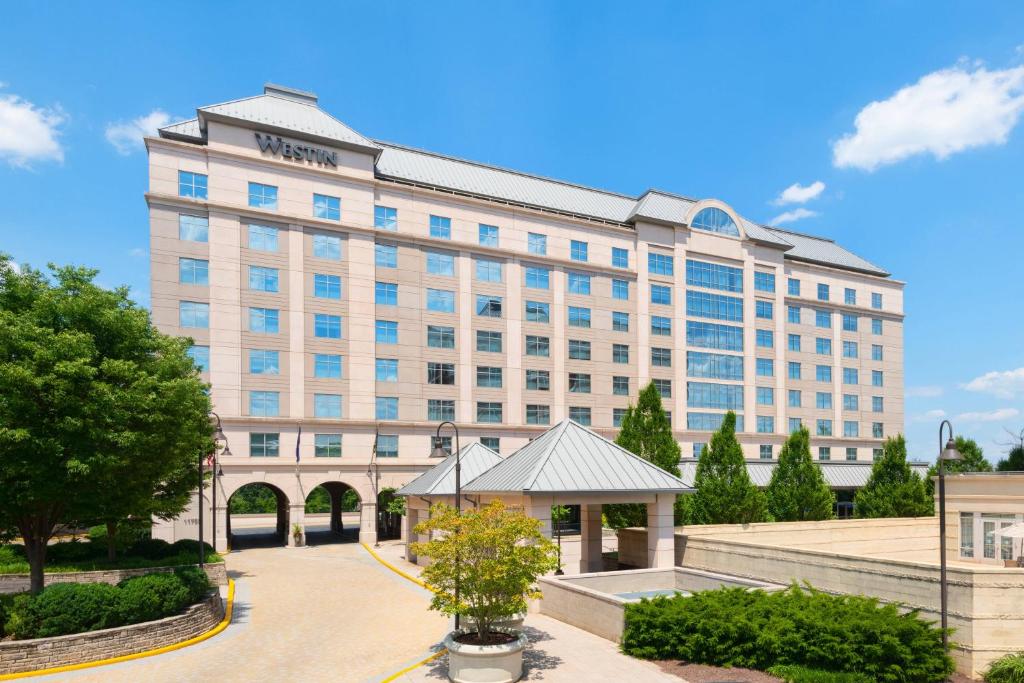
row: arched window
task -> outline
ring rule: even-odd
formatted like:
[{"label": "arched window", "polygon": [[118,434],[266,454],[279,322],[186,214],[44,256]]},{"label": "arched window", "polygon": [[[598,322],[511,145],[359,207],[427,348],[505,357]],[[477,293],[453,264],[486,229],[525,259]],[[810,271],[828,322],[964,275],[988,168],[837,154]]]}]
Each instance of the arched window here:
[{"label": "arched window", "polygon": [[691,227],[736,237],[741,236],[737,226],[730,216],[724,210],[714,207],[711,207],[700,210],[691,222]]}]

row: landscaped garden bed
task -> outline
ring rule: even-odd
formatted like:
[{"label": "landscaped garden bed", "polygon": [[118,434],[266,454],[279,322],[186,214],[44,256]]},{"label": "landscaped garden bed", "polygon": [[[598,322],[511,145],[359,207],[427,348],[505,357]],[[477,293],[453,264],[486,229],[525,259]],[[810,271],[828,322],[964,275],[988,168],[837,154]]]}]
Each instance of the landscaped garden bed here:
[{"label": "landscaped garden bed", "polygon": [[[181,540],[171,544],[163,540],[146,538],[134,542],[113,560],[109,560],[107,544],[101,539],[89,539],[65,541],[53,544],[47,550],[46,573],[63,573],[174,566],[197,564],[198,556],[198,540]],[[0,545],[0,575],[29,573],[29,566],[24,547],[19,544]],[[214,563],[224,561],[207,543],[205,562]]]}]

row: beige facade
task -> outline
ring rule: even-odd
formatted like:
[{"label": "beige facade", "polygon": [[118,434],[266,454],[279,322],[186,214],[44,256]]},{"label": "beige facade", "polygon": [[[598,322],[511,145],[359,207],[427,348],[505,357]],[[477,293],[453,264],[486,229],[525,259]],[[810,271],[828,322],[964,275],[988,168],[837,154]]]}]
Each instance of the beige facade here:
[{"label": "beige facade", "polygon": [[[774,456],[796,418],[811,429],[820,457],[869,461],[885,437],[903,429],[903,284],[829,241],[756,226],[719,200],[692,200],[654,191],[636,199],[372,142],[351,131],[356,143],[330,131],[335,123],[311,96],[269,87],[264,96],[199,110],[199,117],[148,137],[153,319],[167,333],[193,338],[233,455],[222,459],[227,494],[245,483],[279,476],[315,480],[328,471],[363,495],[372,490],[367,468],[377,432],[383,486],[400,485],[429,466],[430,436],[441,417],[458,422],[463,443],[481,439],[505,456],[566,416],[613,436],[617,418],[649,380],[664,380],[663,395],[685,458],[696,453],[728,406],[744,417],[742,441],[747,458]],[[689,282],[689,268],[736,268],[740,292]],[[322,150],[303,161],[261,148],[255,133]],[[737,233],[731,236],[691,225],[707,208],[721,209]],[[736,303],[726,319],[698,315],[688,308],[688,291],[712,301],[715,316]],[[732,374],[697,378],[688,367],[688,352],[703,367],[730,365]],[[431,346],[429,328],[452,334],[450,348]],[[480,315],[487,296],[500,298],[500,314]],[[441,375],[455,371],[450,384],[430,384],[427,365]],[[406,163],[399,171],[381,166],[389,153]],[[617,218],[604,205],[637,204]],[[643,210],[656,201],[673,207],[673,214]],[[758,287],[761,273],[774,277],[773,291]],[[537,198],[512,199],[521,187],[533,188]],[[655,303],[656,287],[668,287],[668,303]],[[337,203],[316,212],[315,194]],[[525,311],[547,306],[544,323]],[[317,162],[324,151],[335,153],[335,164]],[[789,363],[800,363],[799,379],[791,379]],[[790,405],[790,390],[800,392],[799,407]],[[828,302],[818,299],[819,286],[828,286]],[[300,462],[293,458],[301,424]],[[495,191],[473,180],[479,177],[500,187]],[[799,322],[790,322],[790,307],[798,307]],[[450,176],[430,177],[436,167]]]},{"label": "beige facade", "polygon": [[1016,566],[1017,559],[1023,555],[1022,539],[996,535],[998,530],[1024,521],[1024,472],[991,472],[946,475],[947,559],[952,562],[967,562],[998,566]]}]

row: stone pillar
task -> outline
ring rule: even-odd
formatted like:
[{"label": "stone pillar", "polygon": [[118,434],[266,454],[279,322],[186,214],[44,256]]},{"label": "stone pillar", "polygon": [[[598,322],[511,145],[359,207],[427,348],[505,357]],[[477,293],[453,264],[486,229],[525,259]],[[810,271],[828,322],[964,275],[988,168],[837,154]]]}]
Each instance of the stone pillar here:
[{"label": "stone pillar", "polygon": [[289,516],[286,537],[288,547],[296,547],[294,535],[292,532],[292,526],[297,523],[302,529],[303,542],[305,542],[305,525],[304,521],[305,509],[305,502],[297,505],[290,505],[289,510]]},{"label": "stone pillar", "polygon": [[528,516],[541,521],[541,533],[547,538],[551,539],[553,536],[553,532],[551,517],[551,508],[553,504],[553,498],[550,496],[533,496],[528,499],[525,511]]},{"label": "stone pillar", "polygon": [[581,520],[580,573],[597,572],[603,568],[602,556],[602,506],[598,504],[581,504],[580,508]]},{"label": "stone pillar", "polygon": [[[221,500],[214,513],[216,516],[216,537],[213,541],[212,544],[217,552],[226,552],[228,548],[230,530],[228,524],[229,517],[227,513],[227,506],[226,501]],[[221,496],[218,491],[218,498]]]},{"label": "stone pillar", "polygon": [[373,503],[362,502],[360,509],[360,524],[359,539],[360,543],[373,544],[377,543],[377,505]]},{"label": "stone pillar", "polygon": [[337,534],[341,534],[344,530],[342,516],[342,497],[345,490],[335,486],[327,488],[330,498],[330,532]]},{"label": "stone pillar", "polygon": [[412,563],[416,563],[417,559],[416,555],[411,548],[411,544],[417,541],[416,535],[413,533],[413,529],[419,521],[419,510],[414,508],[410,508],[407,501],[406,513],[402,519],[402,538],[405,544],[405,559]]},{"label": "stone pillar", "polygon": [[669,568],[675,565],[675,545],[673,507],[675,496],[671,494],[656,494],[655,502],[647,504],[648,520],[647,524],[648,568]]}]

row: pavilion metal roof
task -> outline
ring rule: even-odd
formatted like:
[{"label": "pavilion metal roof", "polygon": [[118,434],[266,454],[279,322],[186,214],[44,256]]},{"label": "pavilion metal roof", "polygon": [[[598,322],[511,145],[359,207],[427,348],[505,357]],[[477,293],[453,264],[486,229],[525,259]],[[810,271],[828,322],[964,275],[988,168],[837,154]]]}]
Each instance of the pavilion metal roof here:
[{"label": "pavilion metal roof", "polygon": [[684,493],[693,490],[681,480],[577,423],[566,418],[464,486],[465,493],[604,493],[661,492]]},{"label": "pavilion metal roof", "polygon": [[[425,472],[401,488],[396,494],[405,496],[455,495],[455,475],[456,455],[453,453]],[[461,478],[463,485],[502,461],[500,455],[478,442],[473,442],[461,450]]]},{"label": "pavilion metal roof", "polygon": [[[828,485],[832,488],[861,488],[866,484],[871,473],[873,462],[850,462],[846,461],[818,462],[818,464]],[[777,461],[746,461],[747,470],[752,482],[759,487],[766,487],[770,482],[772,473],[777,465]],[[688,459],[680,462],[681,479],[692,484],[696,477],[697,460]],[[909,464],[912,470],[924,477],[928,469],[928,463],[912,462]]]}]

